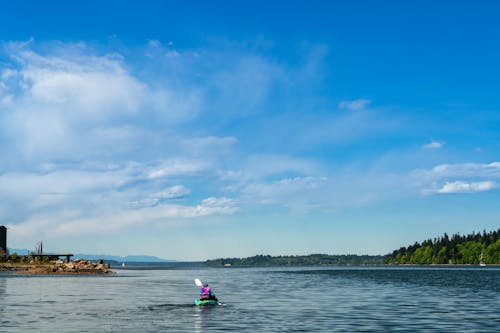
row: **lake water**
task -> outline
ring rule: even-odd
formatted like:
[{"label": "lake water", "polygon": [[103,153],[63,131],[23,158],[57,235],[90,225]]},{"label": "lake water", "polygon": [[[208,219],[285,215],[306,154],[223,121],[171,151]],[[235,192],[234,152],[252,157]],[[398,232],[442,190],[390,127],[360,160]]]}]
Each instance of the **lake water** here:
[{"label": "lake water", "polygon": [[[172,268],[156,270],[118,270],[115,276],[23,276],[1,273],[0,278],[0,332],[216,332],[223,331],[248,332],[500,332],[500,269],[494,268],[265,268],[237,269]],[[224,305],[203,308],[194,305],[198,290],[193,281],[196,277],[209,282]]]}]

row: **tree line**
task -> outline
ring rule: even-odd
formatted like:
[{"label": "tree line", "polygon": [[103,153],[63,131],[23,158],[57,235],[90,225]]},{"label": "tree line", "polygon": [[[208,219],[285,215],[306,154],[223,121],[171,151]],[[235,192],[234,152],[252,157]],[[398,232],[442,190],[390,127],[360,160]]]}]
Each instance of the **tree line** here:
[{"label": "tree line", "polygon": [[421,243],[417,242],[407,247],[402,247],[387,256],[387,264],[478,264],[482,261],[486,264],[500,264],[500,229],[489,232],[477,233],[473,232],[467,235],[454,234],[450,237],[446,233],[440,237],[426,240]]},{"label": "tree line", "polygon": [[500,229],[495,231],[478,233],[473,232],[467,235],[454,234],[450,237],[446,233],[440,237],[426,240],[421,243],[416,242],[412,245],[398,249],[387,255],[338,255],[318,254],[291,256],[280,256],[260,255],[244,258],[222,258],[205,261],[203,265],[214,267],[228,266],[245,267],[290,266],[352,266],[398,264],[414,264],[418,265],[441,264],[478,264],[482,261],[486,264],[500,264]]},{"label": "tree line", "polygon": [[317,254],[310,254],[312,255],[284,256],[258,255],[245,258],[223,258],[208,260],[203,264],[213,267],[227,266],[246,267],[257,267],[280,266],[312,266],[325,265],[351,266],[374,265],[383,265],[386,259],[386,256],[352,255],[339,255]]}]

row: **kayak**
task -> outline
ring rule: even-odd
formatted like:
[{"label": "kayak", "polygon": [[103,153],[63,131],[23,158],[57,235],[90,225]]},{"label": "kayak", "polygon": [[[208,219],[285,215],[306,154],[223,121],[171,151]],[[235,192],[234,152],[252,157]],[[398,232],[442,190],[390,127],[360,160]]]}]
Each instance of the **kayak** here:
[{"label": "kayak", "polygon": [[218,303],[218,301],[214,300],[204,300],[196,299],[195,302],[195,304],[200,306],[211,305],[217,305]]}]

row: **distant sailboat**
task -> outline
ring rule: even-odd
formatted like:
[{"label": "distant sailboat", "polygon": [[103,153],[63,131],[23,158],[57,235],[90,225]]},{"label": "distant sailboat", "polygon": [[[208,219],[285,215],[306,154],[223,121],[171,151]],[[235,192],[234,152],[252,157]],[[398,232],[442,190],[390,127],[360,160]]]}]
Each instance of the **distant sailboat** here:
[{"label": "distant sailboat", "polygon": [[125,263],[123,261],[122,263],[122,267],[125,267]]},{"label": "distant sailboat", "polygon": [[487,265],[484,263],[483,256],[483,252],[481,252],[480,261],[479,265],[482,267],[484,267]]}]

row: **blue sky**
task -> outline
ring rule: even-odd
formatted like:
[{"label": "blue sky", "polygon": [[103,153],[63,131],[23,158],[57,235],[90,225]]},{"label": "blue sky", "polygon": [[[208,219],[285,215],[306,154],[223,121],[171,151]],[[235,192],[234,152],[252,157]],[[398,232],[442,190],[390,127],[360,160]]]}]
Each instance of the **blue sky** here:
[{"label": "blue sky", "polygon": [[489,230],[500,227],[500,86],[499,5],[495,2],[443,2],[354,1],[347,3],[324,1],[267,2],[119,1],[54,2],[22,1],[0,3],[0,154],[0,220],[9,227],[9,247],[32,248],[42,239],[47,250],[123,255],[146,254],[182,260],[235,256],[324,253],[384,254],[406,244],[447,233]]}]

